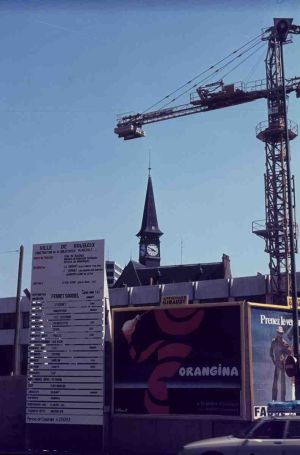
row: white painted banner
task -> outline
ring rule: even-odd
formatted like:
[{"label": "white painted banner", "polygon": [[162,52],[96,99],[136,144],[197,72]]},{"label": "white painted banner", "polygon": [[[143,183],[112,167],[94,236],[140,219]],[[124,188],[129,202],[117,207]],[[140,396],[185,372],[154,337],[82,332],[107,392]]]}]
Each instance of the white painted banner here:
[{"label": "white painted banner", "polygon": [[26,416],[26,423],[96,425],[103,425],[104,377],[104,347],[105,325],[104,278],[104,240],[99,240],[33,245],[30,333],[30,342],[28,352],[28,374]]}]

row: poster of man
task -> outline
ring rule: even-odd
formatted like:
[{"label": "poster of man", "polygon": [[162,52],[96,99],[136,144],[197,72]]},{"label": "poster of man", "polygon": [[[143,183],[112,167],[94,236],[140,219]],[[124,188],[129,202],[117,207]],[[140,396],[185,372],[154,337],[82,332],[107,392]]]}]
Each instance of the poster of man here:
[{"label": "poster of man", "polygon": [[278,392],[278,381],[280,377],[280,397],[281,401],[285,401],[286,397],[286,384],[285,361],[286,357],[291,353],[291,347],[287,341],[283,338],[284,332],[282,325],[277,327],[276,333],[276,337],[272,339],[270,350],[270,356],[275,367],[274,372],[272,391],[272,400],[275,401],[277,400]]},{"label": "poster of man", "polygon": [[262,306],[251,306],[251,342],[250,346],[252,359],[252,370],[253,417],[257,418],[267,415],[267,404],[271,401],[284,401],[293,399],[293,380],[286,375],[285,370],[285,360],[287,356],[292,353],[292,315],[290,311],[273,308],[266,308]]},{"label": "poster of man", "polygon": [[114,345],[114,412],[118,414],[146,414],[159,415],[166,414],[231,415],[237,416],[241,414],[241,399],[242,377],[240,305],[219,306],[191,305],[183,307],[153,308],[137,308],[129,310],[115,310],[113,315]]}]

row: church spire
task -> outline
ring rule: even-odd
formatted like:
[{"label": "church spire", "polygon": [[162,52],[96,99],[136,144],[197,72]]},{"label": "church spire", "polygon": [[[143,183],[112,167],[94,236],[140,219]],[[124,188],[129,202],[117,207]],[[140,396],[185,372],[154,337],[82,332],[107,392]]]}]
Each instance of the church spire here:
[{"label": "church spire", "polygon": [[149,160],[148,173],[148,177],[152,176],[151,175],[151,153],[149,150]]},{"label": "church spire", "polygon": [[158,225],[156,210],[154,196],[152,181],[150,173],[150,169],[149,172],[147,188],[144,207],[142,222],[141,227],[137,235],[139,238],[144,234],[157,234],[160,236],[163,234]]},{"label": "church spire", "polygon": [[157,218],[151,174],[151,164],[149,160],[149,165],[148,172],[149,170],[147,188],[145,200],[143,215],[141,227],[136,236],[140,238],[139,253],[139,262],[147,266],[160,266],[160,236],[164,234],[159,228]]}]

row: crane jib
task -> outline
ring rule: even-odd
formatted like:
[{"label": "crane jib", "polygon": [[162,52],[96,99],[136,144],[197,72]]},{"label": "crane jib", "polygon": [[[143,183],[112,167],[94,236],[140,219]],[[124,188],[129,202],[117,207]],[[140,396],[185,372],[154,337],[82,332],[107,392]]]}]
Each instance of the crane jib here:
[{"label": "crane jib", "polygon": [[[223,85],[221,90],[217,91],[211,91],[212,84],[202,87],[198,87],[196,93],[191,95],[190,103],[185,105],[176,106],[172,108],[163,109],[143,114],[137,114],[121,117],[114,131],[119,137],[128,140],[144,137],[146,135],[141,125],[153,123],[202,112],[204,112],[251,102],[259,99],[273,97],[275,92],[282,90],[281,87],[271,90],[266,87],[265,81],[256,81],[246,84],[241,83],[235,84]],[[286,81],[286,93],[296,92],[296,96],[300,98],[300,78],[296,77]]]}]

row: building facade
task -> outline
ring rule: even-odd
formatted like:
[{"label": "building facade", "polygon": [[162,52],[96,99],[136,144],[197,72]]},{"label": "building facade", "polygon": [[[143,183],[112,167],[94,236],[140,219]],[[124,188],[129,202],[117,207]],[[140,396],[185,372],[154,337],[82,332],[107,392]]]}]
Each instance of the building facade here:
[{"label": "building facade", "polygon": [[106,262],[105,260],[106,270],[107,284],[109,288],[113,287],[114,285],[121,275],[123,271],[123,269],[119,264],[114,261],[111,261],[107,260]]}]

